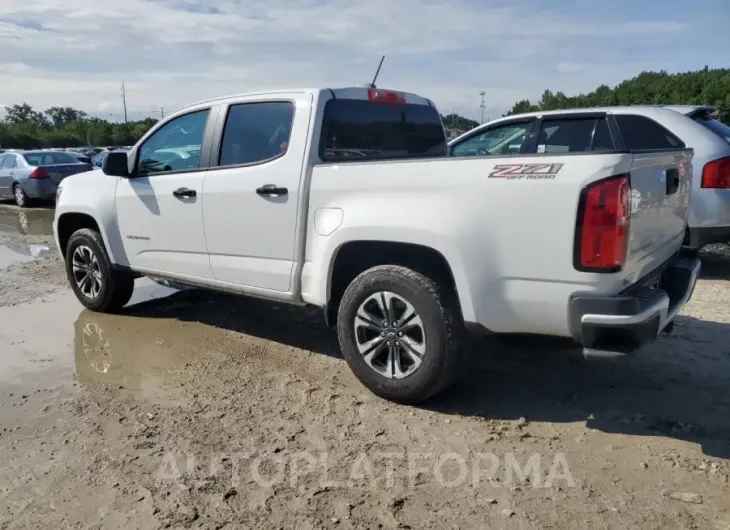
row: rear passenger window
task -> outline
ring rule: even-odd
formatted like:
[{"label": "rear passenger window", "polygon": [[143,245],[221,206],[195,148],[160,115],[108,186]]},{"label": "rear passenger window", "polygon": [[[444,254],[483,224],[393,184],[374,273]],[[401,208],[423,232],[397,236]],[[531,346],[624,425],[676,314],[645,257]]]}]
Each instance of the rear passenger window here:
[{"label": "rear passenger window", "polygon": [[294,104],[290,102],[263,102],[232,105],[229,110],[224,129],[221,145],[219,166],[243,165],[263,162],[283,155],[287,152],[294,114]]},{"label": "rear passenger window", "polygon": [[537,143],[537,153],[565,153],[599,151],[614,148],[605,118],[592,118],[568,119],[562,118],[553,120],[547,119],[543,120]]},{"label": "rear passenger window", "polygon": [[16,162],[15,155],[6,155],[2,166],[5,169],[11,169],[15,168],[16,164]]},{"label": "rear passenger window", "polygon": [[684,143],[662,126],[653,120],[644,116],[632,115],[616,115],[615,117],[622,137],[624,141],[626,148],[630,150],[647,150],[670,149],[681,148],[685,147]]}]

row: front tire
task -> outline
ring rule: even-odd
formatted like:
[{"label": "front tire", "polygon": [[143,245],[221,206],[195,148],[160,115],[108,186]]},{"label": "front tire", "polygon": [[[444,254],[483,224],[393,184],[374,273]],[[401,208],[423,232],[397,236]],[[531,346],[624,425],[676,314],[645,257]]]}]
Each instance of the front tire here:
[{"label": "front tire", "polygon": [[453,384],[466,367],[469,357],[469,343],[454,292],[426,276],[403,266],[383,265],[364,271],[350,284],[344,294],[339,308],[337,325],[339,341],[344,358],[358,379],[375,394],[391,401],[408,404],[417,404],[435,395]]},{"label": "front tire", "polygon": [[128,303],[131,298],[134,287],[134,277],[128,273],[114,270],[100,234],[96,231],[91,229],[80,229],[73,234],[69,240],[66,250],[66,265],[67,277],[78,300],[88,309],[103,313],[113,313],[118,311]]}]

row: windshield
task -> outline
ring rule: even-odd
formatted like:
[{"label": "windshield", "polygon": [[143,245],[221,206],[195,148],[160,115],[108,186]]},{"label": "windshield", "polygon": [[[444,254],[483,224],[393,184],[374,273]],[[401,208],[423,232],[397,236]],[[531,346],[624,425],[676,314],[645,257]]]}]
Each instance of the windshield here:
[{"label": "windshield", "polygon": [[730,143],[730,127],[712,116],[709,112],[694,116],[695,120],[722,138],[727,142]]}]

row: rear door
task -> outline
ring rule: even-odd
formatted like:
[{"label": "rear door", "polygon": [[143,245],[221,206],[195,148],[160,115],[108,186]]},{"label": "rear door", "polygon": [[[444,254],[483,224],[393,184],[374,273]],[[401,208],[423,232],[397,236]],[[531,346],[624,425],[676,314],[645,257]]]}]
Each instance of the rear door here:
[{"label": "rear door", "polygon": [[675,252],[684,236],[689,210],[692,170],[692,153],[679,138],[650,117],[633,114],[616,114],[615,119],[623,148],[631,152],[630,179],[633,198],[627,266],[633,265],[641,275],[650,264],[666,260]]},{"label": "rear door", "polygon": [[296,261],[295,252],[297,216],[313,95],[306,93],[280,94],[248,98],[222,107],[220,125],[211,152],[211,166],[204,176],[202,204],[207,245],[212,273],[215,280],[242,286],[281,292],[290,291],[292,272]]}]

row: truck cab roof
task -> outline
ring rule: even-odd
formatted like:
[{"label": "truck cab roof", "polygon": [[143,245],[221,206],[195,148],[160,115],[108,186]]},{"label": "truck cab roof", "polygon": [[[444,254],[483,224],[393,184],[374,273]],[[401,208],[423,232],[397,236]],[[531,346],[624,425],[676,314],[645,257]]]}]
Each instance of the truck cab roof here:
[{"label": "truck cab roof", "polygon": [[246,93],[241,93],[222,96],[199,101],[176,109],[172,114],[176,114],[181,111],[212,104],[224,103],[244,98],[276,96],[282,94],[304,94],[308,93],[317,96],[326,93],[332,98],[368,100],[371,89],[381,94],[396,94],[401,97],[403,103],[421,105],[435,106],[432,101],[416,94],[385,88],[373,87],[369,85],[358,86],[334,88],[286,88],[265,90]]}]

